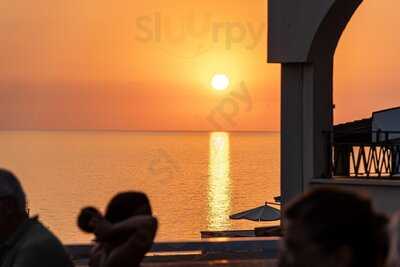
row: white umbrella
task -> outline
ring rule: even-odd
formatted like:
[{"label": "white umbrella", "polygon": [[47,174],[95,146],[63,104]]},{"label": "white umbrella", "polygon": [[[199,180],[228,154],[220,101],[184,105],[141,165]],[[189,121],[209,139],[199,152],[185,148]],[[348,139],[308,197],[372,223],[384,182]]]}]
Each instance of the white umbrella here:
[{"label": "white umbrella", "polygon": [[277,203],[272,203],[266,202],[264,206],[263,206],[246,211],[235,214],[230,216],[230,219],[237,220],[244,219],[254,221],[273,221],[280,220],[281,216],[281,214],[280,210],[273,207],[269,206],[269,204],[276,205],[281,205]]}]

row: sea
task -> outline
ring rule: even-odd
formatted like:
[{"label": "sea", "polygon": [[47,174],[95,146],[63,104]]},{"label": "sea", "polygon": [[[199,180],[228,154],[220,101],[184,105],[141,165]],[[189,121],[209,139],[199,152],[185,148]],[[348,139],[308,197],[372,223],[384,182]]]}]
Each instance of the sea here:
[{"label": "sea", "polygon": [[154,213],[160,222],[156,241],[172,241],[197,240],[201,238],[200,231],[242,230],[277,224],[273,223],[229,220],[229,215],[260,206],[280,194],[279,170],[280,166],[280,133],[268,132],[141,132],[117,131],[1,131],[0,136],[0,167],[12,170],[20,179],[27,194],[30,215],[39,215],[40,220],[66,244],[79,244],[91,242],[93,236],[80,232],[76,225],[76,219],[80,209],[86,206],[94,206],[103,211],[111,198],[119,192],[130,191],[143,191],[149,196]]}]

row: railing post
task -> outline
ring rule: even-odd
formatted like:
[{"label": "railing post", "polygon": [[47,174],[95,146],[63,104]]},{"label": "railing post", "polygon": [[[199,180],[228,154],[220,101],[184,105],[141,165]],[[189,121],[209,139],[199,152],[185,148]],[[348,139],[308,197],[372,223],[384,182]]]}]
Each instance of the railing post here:
[{"label": "railing post", "polygon": [[352,147],[346,144],[334,144],[334,176],[342,176],[346,177],[350,176],[350,159]]}]

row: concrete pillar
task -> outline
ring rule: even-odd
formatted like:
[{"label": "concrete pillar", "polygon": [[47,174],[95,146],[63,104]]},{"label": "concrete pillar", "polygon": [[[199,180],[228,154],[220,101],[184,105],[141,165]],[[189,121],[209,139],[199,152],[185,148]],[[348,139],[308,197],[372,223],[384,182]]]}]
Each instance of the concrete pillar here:
[{"label": "concrete pillar", "polygon": [[332,154],[328,132],[333,130],[333,60],[336,46],[345,27],[362,0],[269,0],[268,61],[272,63],[280,63],[282,67],[281,78],[281,180],[281,188],[283,199],[283,204],[298,194],[305,191],[313,178],[331,178]]},{"label": "concrete pillar", "polygon": [[282,64],[281,120],[281,155],[282,159],[281,174],[281,186],[283,199],[289,199],[304,191],[308,186],[312,178],[329,178],[331,175],[331,170],[332,154],[328,132],[332,131],[333,123],[332,92],[332,60],[309,63],[288,63]]}]

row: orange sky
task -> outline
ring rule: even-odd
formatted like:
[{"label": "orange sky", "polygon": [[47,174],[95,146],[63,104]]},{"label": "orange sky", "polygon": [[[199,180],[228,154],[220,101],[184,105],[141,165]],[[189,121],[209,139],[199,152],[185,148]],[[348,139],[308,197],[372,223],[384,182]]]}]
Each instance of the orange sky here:
[{"label": "orange sky", "polygon": [[[125,0],[108,1],[100,0],[40,0],[34,1],[12,0],[1,0],[0,5],[0,114],[0,129],[109,129],[156,130],[278,130],[280,117],[279,65],[266,64],[266,0],[252,0],[250,6],[239,0],[169,0],[150,0],[145,1]],[[336,121],[345,121],[369,116],[373,110],[399,105],[400,94],[399,90],[400,80],[398,73],[400,37],[396,32],[400,25],[396,13],[400,3],[393,0],[365,1],[344,34],[337,52],[335,71],[335,87]],[[214,73],[227,73],[231,78],[231,89],[225,92],[215,92],[210,87],[210,79]]]}]

